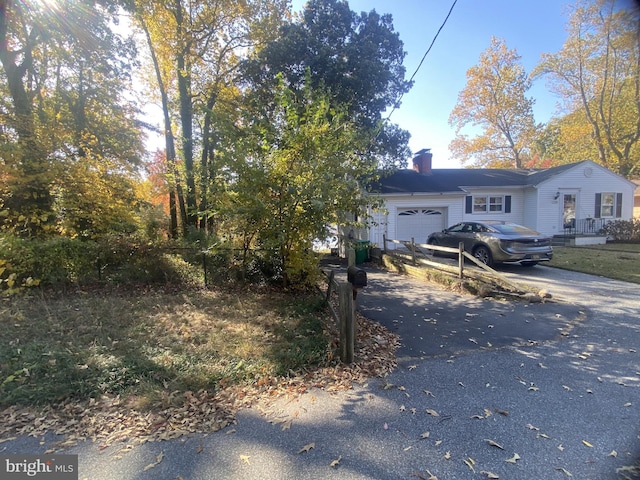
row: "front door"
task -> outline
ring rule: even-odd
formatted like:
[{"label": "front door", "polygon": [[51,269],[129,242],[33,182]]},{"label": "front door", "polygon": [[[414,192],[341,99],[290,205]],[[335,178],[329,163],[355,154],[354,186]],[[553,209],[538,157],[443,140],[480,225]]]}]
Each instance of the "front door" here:
[{"label": "front door", "polygon": [[574,193],[563,193],[562,196],[562,224],[564,230],[575,230],[576,226],[576,201],[577,195]]}]

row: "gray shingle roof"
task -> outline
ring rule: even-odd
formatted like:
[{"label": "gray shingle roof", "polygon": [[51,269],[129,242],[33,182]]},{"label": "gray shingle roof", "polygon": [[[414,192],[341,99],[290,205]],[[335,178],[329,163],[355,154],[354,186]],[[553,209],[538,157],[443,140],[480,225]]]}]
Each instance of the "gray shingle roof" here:
[{"label": "gray shingle roof", "polygon": [[373,186],[372,191],[383,194],[422,193],[449,193],[456,192],[461,193],[465,191],[465,187],[489,187],[506,186],[523,187],[537,185],[569,169],[573,168],[582,162],[544,169],[527,170],[505,169],[433,169],[430,174],[424,175],[409,169],[398,170],[391,174],[383,177],[377,184]]}]

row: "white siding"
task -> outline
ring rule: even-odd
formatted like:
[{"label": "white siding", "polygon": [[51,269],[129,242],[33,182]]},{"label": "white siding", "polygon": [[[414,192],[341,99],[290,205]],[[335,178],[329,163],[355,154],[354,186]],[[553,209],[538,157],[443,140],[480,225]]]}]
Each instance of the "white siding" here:
[{"label": "white siding", "polygon": [[499,212],[465,213],[465,198],[462,199],[463,203],[462,207],[463,215],[460,219],[455,222],[462,221],[473,221],[490,220],[507,221],[515,223],[522,224],[524,219],[524,207],[523,190],[520,188],[481,188],[469,190],[468,195],[475,196],[511,196],[511,213]]},{"label": "white siding", "polygon": [[[633,212],[633,193],[634,187],[632,183],[597,164],[590,162],[584,162],[539,185],[537,202],[538,208],[537,220],[538,224],[537,230],[544,234],[551,235],[562,233],[563,229],[562,220],[562,194],[576,193],[576,220],[595,218],[595,199],[597,193],[622,193],[622,214],[621,219],[628,220],[632,218]],[[559,198],[555,198],[559,192]]]}]

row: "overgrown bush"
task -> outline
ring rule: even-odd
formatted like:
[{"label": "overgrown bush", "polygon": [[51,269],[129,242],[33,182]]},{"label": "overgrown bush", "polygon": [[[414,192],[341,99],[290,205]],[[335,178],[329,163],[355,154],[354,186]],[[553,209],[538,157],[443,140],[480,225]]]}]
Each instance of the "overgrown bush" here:
[{"label": "overgrown bush", "polygon": [[21,288],[42,284],[69,284],[78,282],[96,270],[96,259],[98,255],[98,246],[93,242],[84,242],[80,240],[63,237],[57,237],[47,240],[23,239],[10,235],[2,235],[0,239],[0,262],[6,267],[0,276],[3,281],[0,289],[10,291]]},{"label": "overgrown bush", "polygon": [[145,284],[174,283],[202,284],[202,268],[195,259],[192,249],[164,242],[154,243],[132,236],[106,236],[94,241],[57,237],[45,240],[23,239],[10,235],[1,235],[0,240],[0,290],[6,293],[13,293],[27,287],[39,285],[54,286],[84,285],[95,283],[107,283],[117,285],[139,283]]},{"label": "overgrown bush", "polygon": [[601,230],[601,233],[606,235],[616,241],[621,241],[640,242],[640,219],[635,218],[629,221],[627,220],[617,220],[606,223]]}]

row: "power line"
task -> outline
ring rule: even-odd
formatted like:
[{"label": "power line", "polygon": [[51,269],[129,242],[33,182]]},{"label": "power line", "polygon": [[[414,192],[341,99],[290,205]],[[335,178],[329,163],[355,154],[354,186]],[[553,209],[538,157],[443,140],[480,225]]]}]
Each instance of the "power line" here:
[{"label": "power line", "polygon": [[[454,0],[443,22],[436,33],[431,43],[423,56],[416,69],[409,80],[409,82],[412,82],[422,65],[425,59],[431,50],[435,42],[443,28],[446,24],[458,0]],[[386,119],[388,121],[395,110],[397,105],[399,105],[404,95],[404,91],[389,114]]]}]

